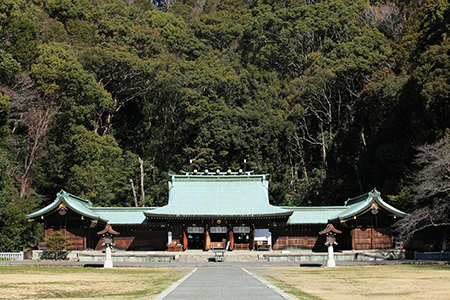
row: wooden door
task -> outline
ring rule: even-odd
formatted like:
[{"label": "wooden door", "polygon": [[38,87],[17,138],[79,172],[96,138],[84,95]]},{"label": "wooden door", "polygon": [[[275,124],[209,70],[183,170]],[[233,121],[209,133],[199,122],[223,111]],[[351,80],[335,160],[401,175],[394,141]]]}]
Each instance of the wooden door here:
[{"label": "wooden door", "polygon": [[391,249],[393,246],[393,239],[392,232],[390,228],[376,228],[369,227],[365,228],[354,228],[352,231],[352,249],[357,250],[380,249]]}]

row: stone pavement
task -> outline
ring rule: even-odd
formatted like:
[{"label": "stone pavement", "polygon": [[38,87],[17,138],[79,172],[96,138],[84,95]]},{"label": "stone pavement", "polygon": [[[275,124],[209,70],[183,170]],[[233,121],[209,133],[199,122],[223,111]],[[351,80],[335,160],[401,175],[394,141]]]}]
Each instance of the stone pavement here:
[{"label": "stone pavement", "polygon": [[165,300],[180,299],[189,300],[206,299],[210,300],[235,299],[249,299],[270,300],[295,299],[275,287],[258,278],[244,268],[237,268],[217,267],[215,268],[205,268],[195,269],[189,274],[159,296],[154,300]]}]

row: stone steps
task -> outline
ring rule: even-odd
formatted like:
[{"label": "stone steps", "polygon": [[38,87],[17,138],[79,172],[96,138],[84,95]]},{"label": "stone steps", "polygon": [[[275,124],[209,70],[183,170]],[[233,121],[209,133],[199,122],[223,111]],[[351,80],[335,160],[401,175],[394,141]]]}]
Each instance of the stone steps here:
[{"label": "stone steps", "polygon": [[[268,261],[261,254],[257,253],[249,253],[229,252],[225,252],[224,256],[226,261],[233,262],[249,262]],[[209,251],[211,252],[199,253],[180,253],[175,259],[176,262],[207,262],[215,259],[215,252]]]}]

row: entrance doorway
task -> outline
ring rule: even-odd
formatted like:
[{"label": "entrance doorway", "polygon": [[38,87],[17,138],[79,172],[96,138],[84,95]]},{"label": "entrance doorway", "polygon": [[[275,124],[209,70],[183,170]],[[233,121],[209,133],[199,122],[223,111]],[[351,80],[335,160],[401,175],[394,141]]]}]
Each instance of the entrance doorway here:
[{"label": "entrance doorway", "polygon": [[187,227],[187,237],[188,243],[187,248],[190,249],[203,249],[204,247],[204,228],[202,227],[190,226],[191,227]]},{"label": "entrance doorway", "polygon": [[249,250],[252,246],[252,242],[251,231],[249,226],[241,225],[243,226],[237,226],[233,227],[234,248],[236,250]]},{"label": "entrance doorway", "polygon": [[189,232],[187,236],[188,238],[188,249],[203,249],[204,241],[204,234],[189,234]]},{"label": "entrance doorway", "polygon": [[212,249],[226,249],[227,243],[227,233],[228,231],[226,227],[211,227],[210,229],[210,233],[211,245]]},{"label": "entrance doorway", "polygon": [[211,242],[226,242],[227,240],[226,233],[222,234],[211,234]]},{"label": "entrance doorway", "polygon": [[234,236],[235,243],[242,244],[249,244],[250,242],[250,234],[248,233],[235,233]]}]

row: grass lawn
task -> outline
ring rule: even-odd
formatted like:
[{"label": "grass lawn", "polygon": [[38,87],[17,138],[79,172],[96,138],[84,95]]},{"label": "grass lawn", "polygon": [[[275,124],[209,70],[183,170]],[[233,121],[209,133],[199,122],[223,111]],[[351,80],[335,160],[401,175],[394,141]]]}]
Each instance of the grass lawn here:
[{"label": "grass lawn", "polygon": [[0,299],[47,299],[60,298],[83,299],[129,299],[144,298],[151,299],[166,289],[189,272],[190,269],[182,270],[131,268],[101,269],[95,268],[38,267],[0,267]]},{"label": "grass lawn", "polygon": [[296,267],[270,268],[266,269],[258,268],[248,268],[251,272],[275,286],[299,299],[306,299],[313,300],[322,299],[345,300],[350,299],[354,300],[363,299],[426,299],[430,300],[445,299],[450,299],[450,265],[394,265],[392,266],[361,266],[328,268]]},{"label": "grass lawn", "polygon": [[[425,299],[429,300],[450,299],[450,265],[395,265],[393,266],[364,266],[325,268],[301,267],[252,267],[247,269],[254,274],[299,299],[317,300],[362,299]],[[86,268],[46,267],[0,267],[0,299],[50,299],[59,298],[82,299],[136,299],[141,298],[152,299],[192,270],[192,268],[169,269],[161,268],[124,268],[108,269]]]}]

